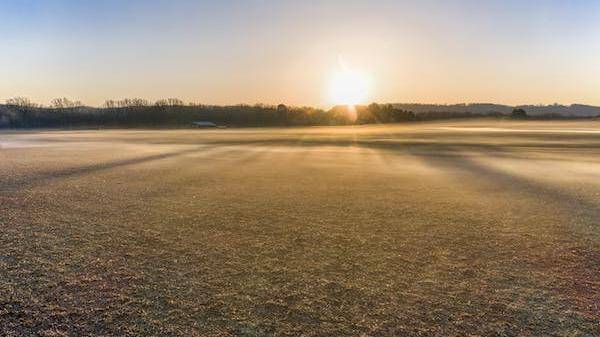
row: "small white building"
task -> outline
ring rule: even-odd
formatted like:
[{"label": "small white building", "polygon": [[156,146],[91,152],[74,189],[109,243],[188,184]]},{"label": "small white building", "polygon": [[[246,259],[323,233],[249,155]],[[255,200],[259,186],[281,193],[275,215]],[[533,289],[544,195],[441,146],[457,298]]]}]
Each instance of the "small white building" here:
[{"label": "small white building", "polygon": [[194,127],[201,128],[222,128],[213,122],[205,121],[196,121],[192,122],[192,124]]}]

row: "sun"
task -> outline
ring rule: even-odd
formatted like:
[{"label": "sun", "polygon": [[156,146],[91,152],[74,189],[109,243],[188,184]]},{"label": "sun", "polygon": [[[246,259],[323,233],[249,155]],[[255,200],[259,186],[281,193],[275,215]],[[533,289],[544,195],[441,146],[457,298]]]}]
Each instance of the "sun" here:
[{"label": "sun", "polygon": [[368,90],[369,84],[366,76],[356,70],[350,69],[346,65],[341,64],[338,71],[331,77],[330,88],[331,100],[334,105],[347,105],[351,106],[363,103],[365,103],[368,97]]}]

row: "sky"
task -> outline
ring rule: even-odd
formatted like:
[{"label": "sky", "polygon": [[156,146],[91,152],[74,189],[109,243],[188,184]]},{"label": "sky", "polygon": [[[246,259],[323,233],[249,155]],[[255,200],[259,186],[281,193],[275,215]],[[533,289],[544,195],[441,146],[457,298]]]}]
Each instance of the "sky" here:
[{"label": "sky", "polygon": [[54,97],[68,97],[98,107],[107,99],[140,97],[152,100],[174,97],[190,102],[209,104],[266,103],[326,107],[333,105],[331,84],[342,64],[360,75],[367,85],[364,101],[435,103],[487,102],[514,104],[578,103],[600,105],[600,1],[589,0],[487,1],[393,1],[381,0],[279,1],[105,0],[0,0],[0,102],[15,96],[24,96],[46,105]]}]

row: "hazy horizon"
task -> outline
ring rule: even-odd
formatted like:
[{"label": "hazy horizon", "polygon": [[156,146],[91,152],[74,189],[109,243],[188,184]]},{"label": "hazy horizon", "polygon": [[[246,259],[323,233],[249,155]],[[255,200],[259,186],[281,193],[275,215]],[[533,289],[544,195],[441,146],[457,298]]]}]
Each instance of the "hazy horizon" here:
[{"label": "hazy horizon", "polygon": [[[99,3],[68,1],[3,1],[0,5],[0,38],[7,47],[0,55],[2,78],[0,82],[0,102],[15,96],[25,96],[36,102],[46,104],[53,98],[66,96],[92,106],[101,106],[105,100],[127,97],[143,97],[152,101],[167,97],[177,97],[184,101],[221,105],[244,103],[284,104],[329,107],[341,101],[440,104],[487,102],[510,105],[554,103],[600,105],[600,3],[588,1],[491,1],[484,3],[465,1],[426,1],[418,3],[386,1],[328,1],[301,4],[290,1],[219,1],[111,1]],[[342,85],[359,80],[362,86],[347,88]],[[352,70],[339,76],[341,67]]]}]

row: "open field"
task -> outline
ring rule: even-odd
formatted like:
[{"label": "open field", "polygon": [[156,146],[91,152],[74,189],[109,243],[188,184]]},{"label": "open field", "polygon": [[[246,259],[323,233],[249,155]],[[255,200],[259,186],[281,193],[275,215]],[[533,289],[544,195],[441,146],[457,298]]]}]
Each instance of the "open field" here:
[{"label": "open field", "polygon": [[0,132],[0,336],[271,336],[599,336],[600,328],[600,122],[523,122],[488,120],[382,126],[160,131],[110,130],[94,131]]}]

